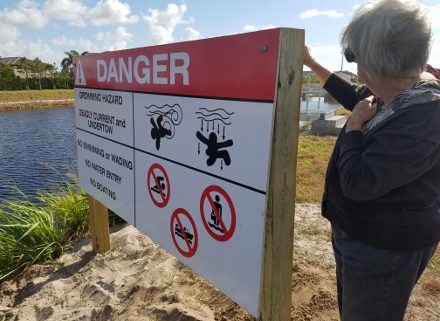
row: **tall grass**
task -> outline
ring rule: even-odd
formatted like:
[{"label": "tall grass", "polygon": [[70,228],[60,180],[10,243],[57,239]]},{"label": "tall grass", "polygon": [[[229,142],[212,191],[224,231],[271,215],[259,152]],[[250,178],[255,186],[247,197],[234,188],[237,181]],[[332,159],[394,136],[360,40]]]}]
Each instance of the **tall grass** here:
[{"label": "tall grass", "polygon": [[87,228],[88,205],[86,196],[77,185],[66,185],[53,192],[42,192],[37,195],[38,202],[32,202],[25,199],[0,201],[0,282],[5,279],[18,273],[34,263],[52,261],[62,254],[65,248],[71,245],[73,240],[85,235]]}]

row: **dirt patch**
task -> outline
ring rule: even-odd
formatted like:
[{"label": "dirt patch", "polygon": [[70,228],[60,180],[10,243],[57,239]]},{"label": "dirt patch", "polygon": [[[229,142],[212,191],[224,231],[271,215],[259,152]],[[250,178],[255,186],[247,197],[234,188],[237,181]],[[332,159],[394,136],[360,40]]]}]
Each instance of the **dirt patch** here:
[{"label": "dirt patch", "polygon": [[[0,284],[0,305],[13,307],[12,313],[5,320],[24,321],[102,321],[107,320],[128,321],[249,321],[253,318],[244,310],[208,283],[131,226],[126,226],[111,234],[112,251],[95,256],[91,254],[90,240],[81,240],[71,251],[60,258],[55,265],[36,265],[15,279]],[[292,283],[292,321],[338,321],[333,257],[329,237],[329,225],[319,214],[319,206],[308,204],[298,204],[296,210],[296,221]],[[440,319],[439,275],[433,267],[427,271],[415,289],[406,317],[406,321],[435,321]]]}]

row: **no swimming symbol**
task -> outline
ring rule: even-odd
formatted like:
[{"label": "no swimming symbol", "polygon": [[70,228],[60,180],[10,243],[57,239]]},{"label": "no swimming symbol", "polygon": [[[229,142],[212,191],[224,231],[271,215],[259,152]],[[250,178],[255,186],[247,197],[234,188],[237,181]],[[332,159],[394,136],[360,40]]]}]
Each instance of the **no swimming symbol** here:
[{"label": "no swimming symbol", "polygon": [[170,220],[170,229],[173,242],[177,249],[180,254],[188,258],[193,256],[196,253],[198,245],[198,236],[196,226],[194,221],[189,212],[182,208],[177,208],[173,213]]},{"label": "no swimming symbol", "polygon": [[147,186],[149,194],[154,204],[160,208],[162,208],[167,205],[170,198],[171,191],[170,188],[170,181],[168,175],[163,167],[157,163],[152,164],[147,173]]},{"label": "no swimming symbol", "polygon": [[206,188],[202,194],[200,201],[200,211],[203,223],[207,231],[215,240],[224,242],[230,239],[234,233],[236,225],[236,212],[232,201],[228,193],[222,188],[216,185],[211,185]]}]

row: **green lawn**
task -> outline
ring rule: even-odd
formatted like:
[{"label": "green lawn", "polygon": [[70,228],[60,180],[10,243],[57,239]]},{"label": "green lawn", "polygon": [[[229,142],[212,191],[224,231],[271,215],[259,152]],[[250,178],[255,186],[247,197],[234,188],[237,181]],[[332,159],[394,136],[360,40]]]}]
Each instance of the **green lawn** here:
[{"label": "green lawn", "polygon": [[74,99],[74,90],[56,89],[58,90],[32,90],[10,91],[0,91],[0,102],[28,101],[35,100],[45,100],[68,99]]},{"label": "green lawn", "polygon": [[336,140],[336,137],[328,136],[323,137],[317,136],[307,136],[301,135],[299,138],[296,183],[296,202],[320,203],[323,191],[324,181],[328,161],[332,150]]}]

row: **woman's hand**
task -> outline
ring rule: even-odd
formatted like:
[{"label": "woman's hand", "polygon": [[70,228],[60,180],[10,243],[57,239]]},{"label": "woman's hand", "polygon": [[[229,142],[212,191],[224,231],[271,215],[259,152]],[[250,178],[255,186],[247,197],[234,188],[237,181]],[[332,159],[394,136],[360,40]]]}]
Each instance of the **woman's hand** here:
[{"label": "woman's hand", "polygon": [[303,63],[304,65],[310,68],[311,65],[315,62],[311,54],[310,48],[306,45],[304,46]]},{"label": "woman's hand", "polygon": [[376,106],[373,102],[374,96],[369,96],[371,97],[366,98],[358,103],[353,110],[352,114],[347,123],[346,132],[354,130],[361,130],[364,124],[374,116],[376,112]]}]

